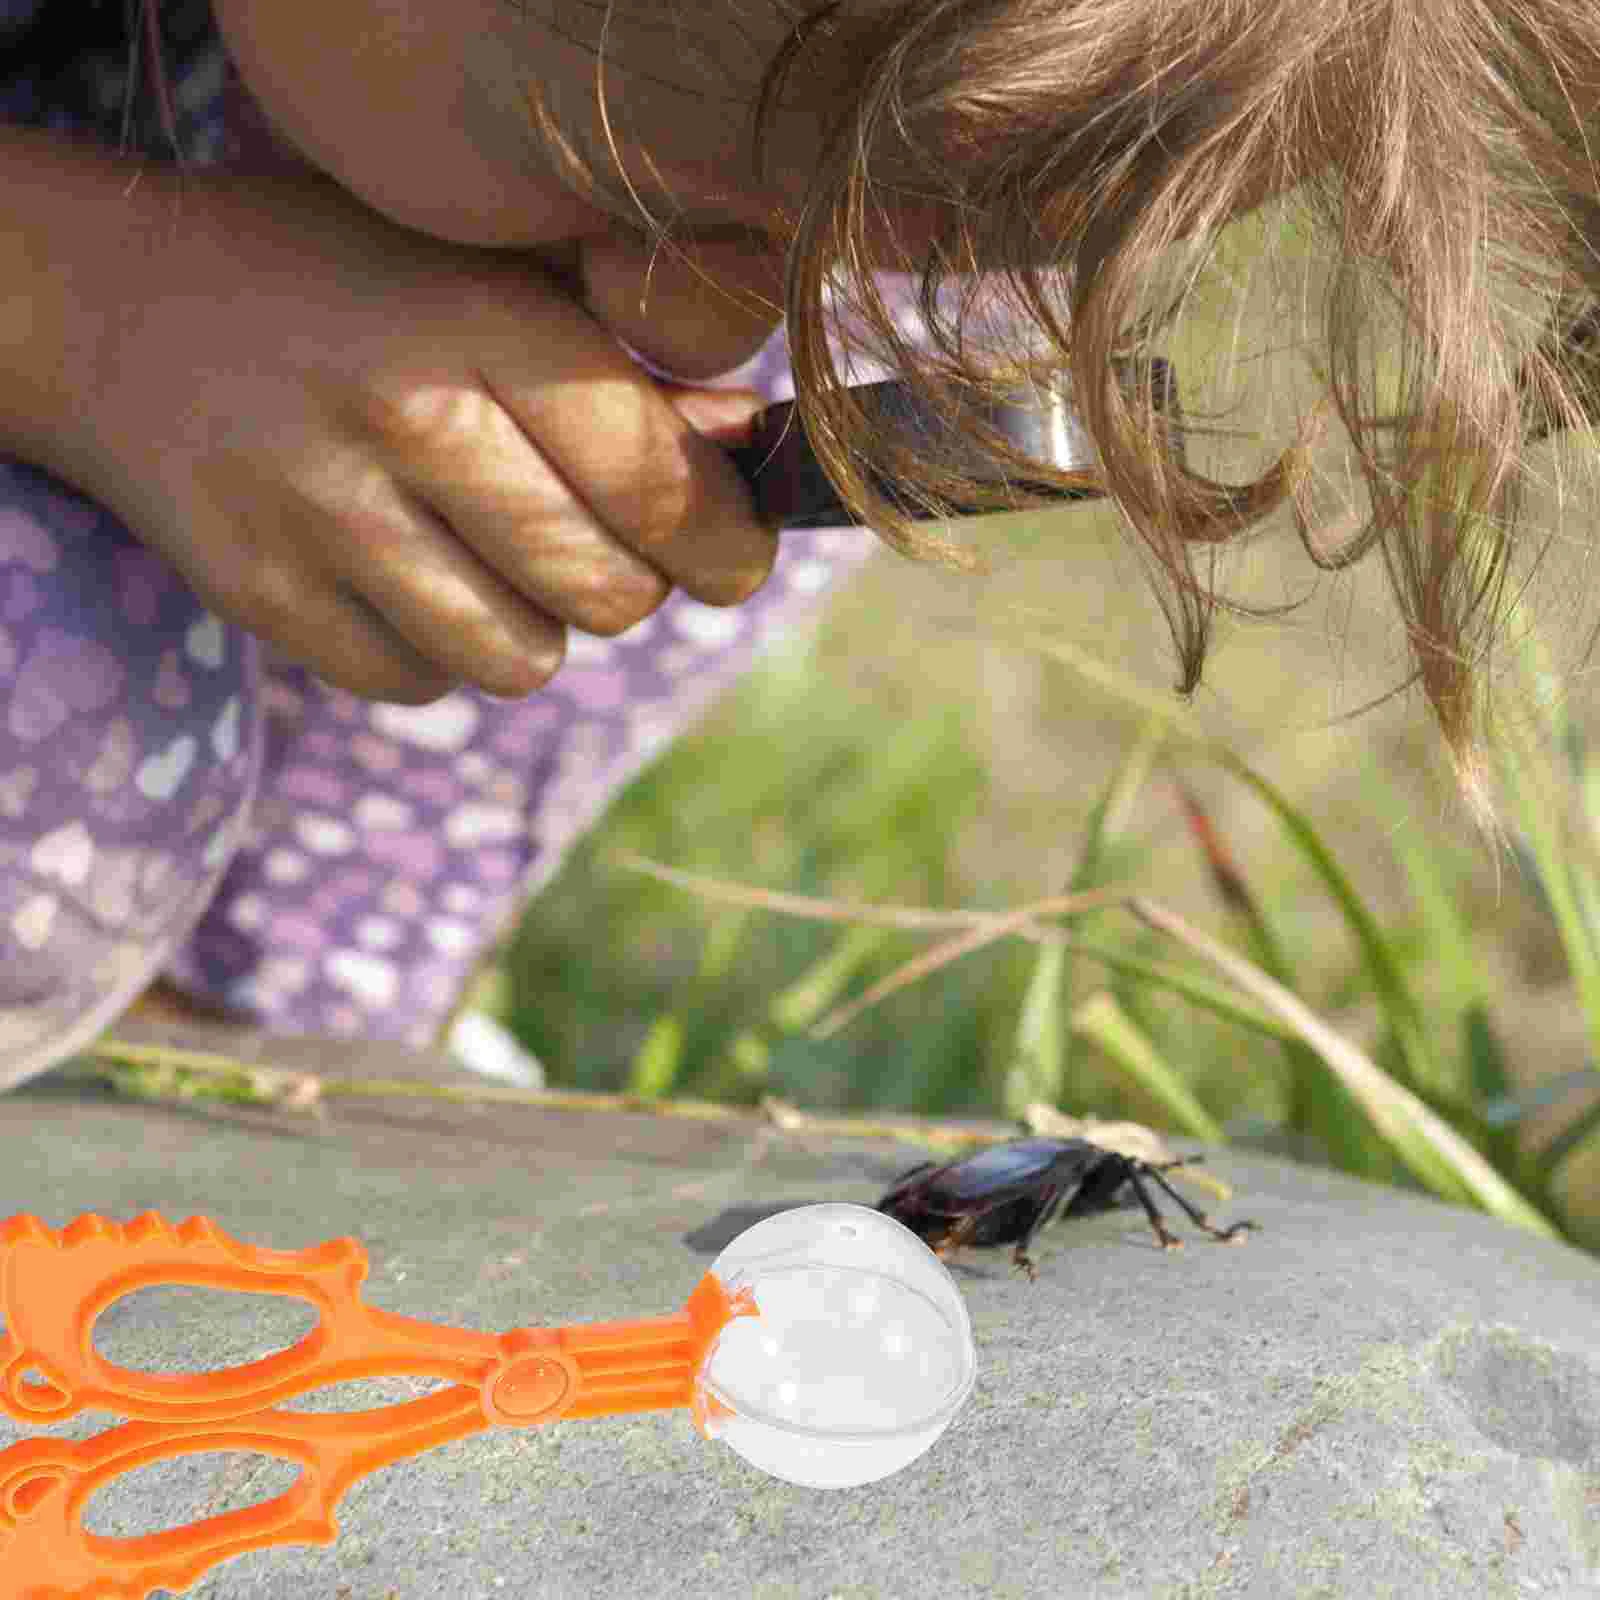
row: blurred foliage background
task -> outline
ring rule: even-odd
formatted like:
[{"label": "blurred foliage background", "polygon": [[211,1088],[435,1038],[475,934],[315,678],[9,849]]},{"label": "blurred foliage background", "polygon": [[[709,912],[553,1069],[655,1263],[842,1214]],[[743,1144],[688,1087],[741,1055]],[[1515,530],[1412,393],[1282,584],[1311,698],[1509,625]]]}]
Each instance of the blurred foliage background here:
[{"label": "blurred foliage background", "polygon": [[[1508,841],[1497,851],[1477,836],[1450,780],[1420,697],[1405,691],[1403,643],[1376,563],[1319,574],[1282,521],[1225,555],[1220,587],[1255,605],[1293,608],[1268,620],[1220,619],[1205,686],[1188,708],[1171,697],[1171,647],[1133,545],[1104,505],[964,525],[990,565],[977,579],[921,569],[886,552],[838,596],[819,631],[773,651],[741,689],[625,792],[531,908],[478,997],[537,1055],[553,1084],[751,1102],[770,1094],[807,1106],[1009,1116],[1040,1094],[1065,1110],[1243,1139],[1501,1208],[1415,1148],[1292,1028],[1276,1037],[1144,975],[1059,944],[995,939],[905,986],[825,1038],[816,1023],[946,935],[810,920],[711,899],[635,871],[628,854],[756,888],[841,901],[1000,911],[1096,883],[1116,883],[1158,902],[1271,973],[1395,1085],[1438,1114],[1536,1214],[1590,1247],[1600,1247],[1600,1077],[1590,1064],[1600,1024],[1590,893],[1600,770],[1589,758],[1587,544],[1599,504],[1577,447],[1543,447],[1526,566],[1559,498],[1566,536],[1545,554],[1497,662],[1503,712],[1525,751],[1501,791]],[[1236,479],[1274,459],[1316,397],[1316,259],[1284,212],[1236,227],[1172,342],[1197,466]],[[1071,932],[1140,960],[1181,963],[1185,950],[1120,909],[1075,920]],[[1318,456],[1319,489],[1333,506],[1351,490],[1340,441],[1330,437]],[[1226,750],[1283,798],[1278,811],[1219,756]],[[1548,654],[1531,665],[1524,629],[1538,621]]]}]

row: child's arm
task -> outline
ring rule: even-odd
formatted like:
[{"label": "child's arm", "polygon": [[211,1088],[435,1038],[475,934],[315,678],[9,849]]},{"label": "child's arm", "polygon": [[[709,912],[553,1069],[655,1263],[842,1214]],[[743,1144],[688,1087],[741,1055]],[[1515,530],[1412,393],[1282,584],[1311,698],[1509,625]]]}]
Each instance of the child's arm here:
[{"label": "child's arm", "polygon": [[738,438],[754,398],[674,389],[650,379],[621,352],[612,336],[527,257],[454,247],[391,225],[319,177],[179,176],[33,135],[0,130],[0,184],[11,224],[0,244],[0,449],[47,467],[104,503],[178,566],[206,602],[340,685],[385,699],[426,700],[465,680],[507,695],[534,689],[558,668],[567,625],[610,634],[641,620],[676,585],[713,604],[742,600],[765,578],[775,549],[734,469],[706,433]]},{"label": "child's arm", "polygon": [[73,310],[85,293],[88,273],[102,277],[107,254],[117,249],[118,214],[124,189],[137,180],[137,166],[82,144],[69,143],[51,135],[0,126],[0,193],[5,196],[6,224],[0,235],[0,453],[46,464],[82,407],[83,390],[94,368],[95,323]]}]

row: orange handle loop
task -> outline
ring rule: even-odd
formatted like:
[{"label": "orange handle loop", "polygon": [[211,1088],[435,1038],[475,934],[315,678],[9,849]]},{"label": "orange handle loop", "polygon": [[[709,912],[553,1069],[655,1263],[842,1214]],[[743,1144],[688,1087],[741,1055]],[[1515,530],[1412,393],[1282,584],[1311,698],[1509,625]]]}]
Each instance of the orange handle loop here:
[{"label": "orange handle loop", "polygon": [[[334,1506],[354,1481],[381,1466],[486,1426],[474,1392],[454,1386],[416,1401],[366,1414],[300,1414],[272,1411],[233,1424],[131,1422],[78,1445],[43,1438],[23,1441],[0,1454],[0,1594],[27,1600],[141,1600],[159,1588],[182,1593],[215,1564],[252,1550],[287,1543],[330,1544],[337,1535]],[[91,1533],[82,1526],[82,1515],[93,1493],[124,1472],[184,1454],[225,1450],[260,1452],[297,1463],[301,1473],[287,1491],[264,1503],[148,1535],[115,1539]]]},{"label": "orange handle loop", "polygon": [[[295,1253],[242,1245],[201,1216],[175,1227],[148,1213],[123,1226],[89,1214],[57,1234],[29,1215],[0,1223],[0,1408],[24,1423],[54,1422],[90,1407],[136,1419],[82,1444],[31,1438],[0,1452],[0,1600],[141,1600],[158,1587],[181,1592],[214,1564],[249,1550],[293,1542],[328,1543],[337,1535],[334,1508],[351,1483],[381,1466],[493,1425],[530,1426],[560,1419],[689,1406],[706,1426],[695,1378],[713,1341],[731,1316],[757,1314],[747,1290],[731,1297],[715,1275],[705,1273],[682,1311],[650,1319],[482,1334],[439,1326],[369,1307],[358,1298],[368,1261],[355,1239],[338,1239]],[[246,1365],[191,1376],[134,1371],[104,1360],[93,1348],[93,1323],[120,1296],[159,1283],[295,1296],[317,1308],[318,1325],[290,1349]],[[105,1538],[86,1531],[81,1517],[93,1493],[121,1474],[170,1456],[220,1450],[259,1452],[295,1462],[301,1472],[289,1490],[264,1504],[134,1539]],[[356,1413],[312,1414],[273,1410],[274,1405],[311,1389],[348,1380],[399,1374],[449,1378],[456,1385],[414,1401]]]}]

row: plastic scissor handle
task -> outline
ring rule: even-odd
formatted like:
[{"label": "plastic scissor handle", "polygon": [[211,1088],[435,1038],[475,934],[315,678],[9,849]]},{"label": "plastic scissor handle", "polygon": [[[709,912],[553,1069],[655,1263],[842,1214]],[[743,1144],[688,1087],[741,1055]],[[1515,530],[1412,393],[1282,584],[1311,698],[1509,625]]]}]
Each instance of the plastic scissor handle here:
[{"label": "plastic scissor handle", "polygon": [[[711,1418],[696,1376],[718,1334],[733,1316],[757,1314],[747,1290],[731,1295],[713,1273],[704,1274],[682,1311],[657,1318],[485,1334],[439,1326],[373,1308],[358,1297],[368,1264],[359,1242],[345,1237],[292,1253],[244,1245],[201,1216],[174,1226],[152,1213],[122,1225],[88,1214],[57,1233],[27,1214],[0,1223],[0,1408],[22,1423],[52,1423],[91,1407],[135,1419],[82,1443],[28,1438],[0,1452],[0,1600],[142,1600],[158,1587],[182,1592],[215,1563],[266,1545],[334,1540],[336,1503],[354,1481],[380,1467],[481,1429],[687,1406],[704,1432]],[[138,1372],[107,1361],[92,1346],[95,1319],[124,1294],[159,1283],[298,1297],[317,1309],[318,1324],[291,1348],[259,1361],[199,1375]],[[111,1539],[87,1532],[81,1519],[92,1494],[117,1476],[160,1459],[223,1449],[279,1456],[300,1466],[294,1485],[266,1503],[149,1535]],[[448,1378],[454,1386],[412,1401],[355,1413],[296,1413],[271,1408],[309,1390],[353,1379],[397,1374]]]}]

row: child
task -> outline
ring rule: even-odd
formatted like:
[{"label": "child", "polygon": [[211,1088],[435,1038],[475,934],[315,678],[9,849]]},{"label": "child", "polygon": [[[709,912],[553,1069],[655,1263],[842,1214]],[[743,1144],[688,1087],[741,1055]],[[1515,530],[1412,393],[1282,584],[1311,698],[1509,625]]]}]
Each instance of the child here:
[{"label": "child", "polygon": [[[956,415],[998,361],[954,283],[1008,284],[1017,359],[1067,366],[1107,484],[1163,571],[1185,689],[1197,682],[1212,602],[1186,552],[1246,528],[1300,489],[1298,452],[1253,485],[1219,486],[1185,471],[1151,411],[1113,379],[1113,357],[1149,348],[1166,323],[1148,294],[1158,263],[1196,269],[1222,223],[1293,187],[1332,220],[1339,247],[1328,304],[1333,404],[1354,441],[1417,669],[1465,783],[1475,784],[1482,723],[1473,644],[1498,590],[1524,440],[1581,418],[1577,347],[1524,336],[1511,290],[1568,318],[1596,287],[1600,184],[1585,152],[1600,83],[1600,21],[1564,0],[1527,0],[1510,12],[1471,0],[843,0],[801,16],[778,0],[590,6],[555,0],[214,0],[215,22],[186,0],[140,14],[134,60],[88,47],[86,12],[116,31],[121,1],[0,0],[6,80],[0,162],[14,233],[0,251],[10,368],[0,378],[0,662],[0,1083],[20,1081],[81,1046],[163,969],[189,994],[274,1028],[426,1039],[484,945],[627,775],[742,663],[760,633],[860,556],[861,535],[771,536],[719,450],[787,380],[778,309],[808,430],[855,511],[903,550],[933,547],[867,483],[877,464],[935,503],[984,502],[964,475],[871,436],[837,369],[830,305],[868,328],[872,351]],[[1399,377],[1381,415],[1363,387],[1379,290],[1401,306]],[[236,143],[257,109],[272,139],[219,172],[229,72]],[[878,272],[909,272],[924,322],[915,340]],[[132,132],[186,154],[183,174],[117,152]],[[126,126],[129,65],[160,91]]]}]

